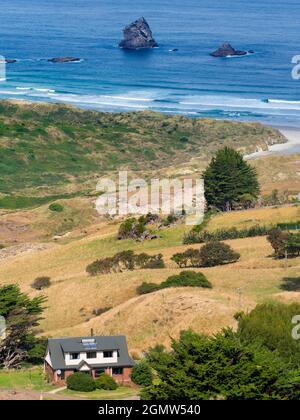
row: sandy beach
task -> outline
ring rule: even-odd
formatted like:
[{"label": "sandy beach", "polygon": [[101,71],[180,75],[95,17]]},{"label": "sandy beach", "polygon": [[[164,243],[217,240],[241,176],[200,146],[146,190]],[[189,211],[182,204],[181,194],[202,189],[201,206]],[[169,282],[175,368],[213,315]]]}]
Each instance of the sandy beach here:
[{"label": "sandy beach", "polygon": [[245,156],[246,159],[252,159],[259,158],[263,156],[278,155],[285,155],[289,154],[300,153],[300,129],[294,128],[282,127],[273,127],[276,128],[287,138],[288,142],[281,144],[277,144],[270,146],[268,151],[261,151]]}]

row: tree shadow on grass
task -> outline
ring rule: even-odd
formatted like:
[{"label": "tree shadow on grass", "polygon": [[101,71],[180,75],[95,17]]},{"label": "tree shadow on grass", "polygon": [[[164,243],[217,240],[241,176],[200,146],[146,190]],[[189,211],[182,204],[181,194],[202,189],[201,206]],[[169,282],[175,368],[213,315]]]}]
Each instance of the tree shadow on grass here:
[{"label": "tree shadow on grass", "polygon": [[283,280],[284,282],[280,285],[280,289],[284,290],[285,291],[300,291],[300,277],[297,277],[293,278],[284,278]]}]

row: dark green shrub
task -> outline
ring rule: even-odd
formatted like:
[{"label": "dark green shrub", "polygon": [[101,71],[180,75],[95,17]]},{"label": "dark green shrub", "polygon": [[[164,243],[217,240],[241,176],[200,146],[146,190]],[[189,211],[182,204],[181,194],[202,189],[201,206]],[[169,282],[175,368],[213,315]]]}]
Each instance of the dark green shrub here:
[{"label": "dark green shrub", "polygon": [[206,267],[211,267],[235,262],[239,260],[240,254],[232,250],[230,246],[224,243],[217,241],[213,241],[204,245],[200,250],[201,266]]},{"label": "dark green shrub", "polygon": [[120,225],[118,233],[118,238],[119,240],[124,239],[140,239],[146,230],[146,218],[142,217],[138,220],[135,219],[137,218],[130,218],[125,221]]},{"label": "dark green shrub", "polygon": [[165,268],[165,265],[162,254],[157,254],[159,255],[151,256],[150,255],[149,261],[145,263],[143,268],[148,269],[160,269]]},{"label": "dark green shrub", "polygon": [[136,363],[132,370],[131,378],[134,383],[141,386],[150,386],[152,383],[153,377],[152,370],[148,363],[145,361],[141,361],[137,363]]},{"label": "dark green shrub", "polygon": [[49,208],[50,211],[55,212],[62,212],[64,211],[64,207],[61,204],[57,203],[53,203],[51,204],[50,204],[48,208]]},{"label": "dark green shrub", "polygon": [[182,253],[178,253],[174,255],[171,259],[181,268],[190,266],[191,267],[200,267],[201,265],[201,261],[200,254],[199,250],[192,249],[188,249]]},{"label": "dark green shrub", "polygon": [[110,376],[104,373],[103,372],[95,381],[95,385],[97,389],[110,390],[115,390],[119,387],[118,386],[115,380]]},{"label": "dark green shrub", "polygon": [[71,390],[83,392],[90,392],[95,390],[96,386],[95,382],[91,376],[87,373],[79,372],[77,372],[67,377],[67,388]]},{"label": "dark green shrub", "polygon": [[140,295],[154,292],[160,290],[173,287],[195,287],[212,288],[211,284],[204,275],[204,274],[191,271],[183,271],[178,275],[171,276],[166,280],[160,284],[150,283],[143,282],[142,285],[137,288],[137,293]]},{"label": "dark green shrub", "polygon": [[278,258],[299,256],[300,252],[300,234],[296,233],[292,234],[292,233],[282,231],[281,229],[277,227],[271,230],[267,238],[274,250],[274,255]]},{"label": "dark green shrub", "polygon": [[0,245],[0,250],[5,248],[5,245],[1,244]]},{"label": "dark green shrub", "polygon": [[160,287],[161,289],[165,288],[174,287],[193,287],[212,288],[212,286],[203,273],[191,271],[182,271],[179,275],[175,275],[171,276],[165,281],[161,283]]},{"label": "dark green shrub", "polygon": [[148,262],[150,258],[150,256],[149,255],[145,253],[142,253],[135,256],[135,264],[140,268],[145,268],[145,267]]},{"label": "dark green shrub", "polygon": [[300,305],[296,302],[289,305],[277,302],[272,303],[266,303],[258,305],[249,314],[240,314],[238,321],[238,333],[242,340],[250,343],[258,340],[262,346],[273,352],[277,351],[282,358],[288,362],[300,367],[300,340],[297,340],[292,337],[292,331],[293,325],[292,321],[293,317],[300,314]]},{"label": "dark green shrub", "polygon": [[104,258],[106,259],[98,260],[97,260],[87,266],[86,270],[89,275],[94,276],[98,275],[99,274],[107,274],[111,272],[113,266],[113,262],[111,258]]},{"label": "dark green shrub", "polygon": [[[141,396],[142,400],[174,400],[178,401],[197,400],[299,400],[300,396],[299,377],[299,369],[280,358],[277,353],[261,347],[255,342],[248,343],[240,339],[239,335],[228,328],[215,335],[206,336],[197,334],[192,331],[182,331],[179,340],[173,339],[171,343],[172,351],[167,351],[161,346],[150,350],[147,355],[147,361],[155,372],[157,379],[149,386],[142,389]],[[285,332],[290,334],[290,327]]]},{"label": "dark green shrub", "polygon": [[43,276],[35,279],[31,285],[31,287],[37,290],[42,290],[42,289],[50,287],[51,283],[51,281],[50,277]]},{"label": "dark green shrub", "polygon": [[121,271],[123,267],[125,269],[128,270],[134,270],[135,266],[135,256],[133,251],[131,250],[126,250],[128,251],[123,251],[119,253],[118,253],[113,257],[114,263],[117,267],[118,265]]},{"label": "dark green shrub", "polygon": [[152,283],[147,283],[145,282],[137,288],[137,294],[141,295],[151,293],[160,289],[160,287],[158,284]]},{"label": "dark green shrub", "polygon": [[285,256],[285,243],[289,236],[288,232],[283,232],[280,228],[276,227],[278,228],[273,228],[269,233],[267,239],[270,243],[274,250],[274,253],[277,258],[281,258]]},{"label": "dark green shrub", "polygon": [[215,240],[221,241],[224,240],[235,239],[268,235],[273,228],[274,227],[270,227],[256,225],[247,229],[241,229],[239,230],[235,227],[227,229],[220,229],[213,232],[206,231],[202,231],[198,232],[194,230],[192,230],[185,235],[183,242],[185,244],[189,244],[202,243],[209,242]]},{"label": "dark green shrub", "polygon": [[294,234],[290,234],[285,244],[285,246],[288,257],[295,257],[300,255],[300,233],[296,233]]},{"label": "dark green shrub", "polygon": [[298,278],[286,278],[282,279],[285,281],[281,284],[280,288],[283,290],[288,291],[300,291],[300,277],[296,277]]}]

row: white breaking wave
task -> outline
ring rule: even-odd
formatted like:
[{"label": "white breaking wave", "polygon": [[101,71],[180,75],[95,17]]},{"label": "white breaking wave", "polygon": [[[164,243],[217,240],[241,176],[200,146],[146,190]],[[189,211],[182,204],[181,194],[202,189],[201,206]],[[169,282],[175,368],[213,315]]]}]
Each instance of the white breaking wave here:
[{"label": "white breaking wave", "polygon": [[297,115],[300,108],[300,100],[266,99],[245,98],[221,95],[177,95],[167,90],[161,89],[129,90],[125,93],[84,95],[72,93],[63,93],[51,88],[40,86],[21,86],[14,87],[8,85],[6,89],[1,85],[0,95],[7,98],[17,96],[29,100],[66,103],[84,107],[88,107],[105,111],[137,110],[150,109],[166,113],[174,113],[193,116],[203,113],[220,118],[224,117],[235,118],[267,116],[281,116],[285,118],[291,115]]}]

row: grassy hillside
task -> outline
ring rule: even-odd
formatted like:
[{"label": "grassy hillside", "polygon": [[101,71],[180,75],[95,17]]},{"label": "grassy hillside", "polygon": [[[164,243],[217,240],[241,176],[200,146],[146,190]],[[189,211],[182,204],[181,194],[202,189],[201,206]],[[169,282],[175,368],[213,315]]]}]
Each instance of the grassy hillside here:
[{"label": "grassy hillside", "polygon": [[293,155],[268,156],[258,159],[250,160],[249,163],[255,167],[259,176],[259,180],[263,194],[270,194],[274,189],[278,189],[280,192],[287,191],[292,195],[297,195],[300,191],[300,154],[291,154]]},{"label": "grassy hillside", "polygon": [[[88,334],[92,326],[97,334],[127,334],[131,350],[142,350],[158,342],[168,344],[171,336],[177,336],[181,329],[191,327],[200,332],[215,332],[227,325],[236,325],[233,316],[235,312],[252,308],[256,303],[270,299],[299,299],[299,293],[284,292],[279,288],[284,278],[294,278],[299,275],[300,258],[290,259],[288,269],[283,261],[271,259],[272,249],[265,237],[240,239],[227,242],[242,255],[238,263],[219,267],[198,269],[204,273],[213,285],[213,290],[201,290],[176,288],[156,292],[143,296],[137,296],[136,289],[143,281],[158,283],[164,281],[167,277],[180,271],[171,258],[174,253],[185,250],[188,246],[181,245],[184,233],[189,228],[183,225],[164,230],[160,239],[138,243],[129,240],[117,241],[115,236],[118,228],[117,224],[108,223],[96,226],[86,237],[53,244],[48,249],[13,256],[2,260],[0,266],[0,284],[15,283],[19,284],[23,290],[33,296],[43,293],[49,298],[41,328],[41,333],[54,336],[81,334]],[[153,254],[161,252],[166,262],[166,268],[158,270],[139,270],[92,277],[88,277],[85,271],[87,264],[100,257],[109,256],[126,249]],[[264,223],[266,219],[277,221],[297,220],[299,216],[299,207],[287,207],[280,209],[252,210],[217,216],[211,223],[213,227],[238,225],[252,221]],[[52,285],[42,292],[34,291],[30,286],[33,280],[40,275],[51,276]],[[112,308],[98,317],[94,314],[94,309]]]},{"label": "grassy hillside", "polygon": [[[11,199],[0,195],[0,206],[7,208],[20,208],[44,203],[35,201],[34,196],[42,195],[64,194],[94,188],[96,183],[96,177],[105,173],[125,169],[144,172],[143,174],[172,166],[178,168],[182,165],[198,169],[204,166],[217,149],[225,145],[229,145],[247,153],[255,150],[258,146],[265,149],[267,144],[286,141],[277,130],[255,123],[243,123],[205,119],[191,119],[180,116],[168,116],[148,111],[116,114],[82,110],[63,105],[17,103],[2,101],[0,105],[0,193],[14,195]],[[28,203],[21,200],[25,188],[31,198]]]},{"label": "grassy hillside", "polygon": [[244,211],[240,211],[224,213],[217,215],[210,220],[206,228],[210,231],[214,231],[218,229],[223,229],[236,227],[238,229],[249,228],[256,225],[265,226],[275,225],[279,223],[283,223],[296,222],[300,221],[300,206],[295,204],[289,207],[262,208],[252,209]]}]

